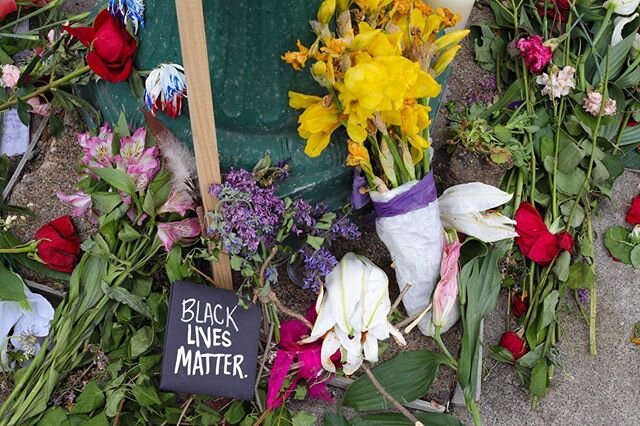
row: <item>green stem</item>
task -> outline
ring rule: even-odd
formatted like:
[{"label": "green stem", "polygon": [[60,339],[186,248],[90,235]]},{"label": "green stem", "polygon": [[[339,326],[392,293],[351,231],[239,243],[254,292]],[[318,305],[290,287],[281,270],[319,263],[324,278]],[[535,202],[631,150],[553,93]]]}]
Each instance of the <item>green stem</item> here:
[{"label": "green stem", "polygon": [[448,358],[451,365],[450,365],[453,369],[457,369],[458,364],[457,361],[451,354],[444,343],[441,338],[440,331],[440,327],[435,327],[435,332],[433,337],[447,358]]},{"label": "green stem", "polygon": [[83,20],[90,16],[89,11],[84,13],[78,14],[67,18],[63,20],[60,20],[55,22],[49,23],[40,27],[34,28],[29,30],[29,33],[33,32],[34,33],[47,29],[58,26],[67,22],[72,23],[78,21]]},{"label": "green stem", "polygon": [[40,14],[55,7],[57,7],[62,0],[54,0],[42,7],[35,10],[35,11],[28,14],[20,17],[13,21],[7,24],[0,27],[0,31],[4,30],[13,26],[23,21],[27,20]]},{"label": "green stem", "polygon": [[[40,87],[31,93],[26,95],[19,98],[22,102],[27,100],[43,94],[80,76],[89,71],[90,71],[90,67],[87,65],[65,76],[46,85]],[[14,95],[9,100],[2,104],[0,104],[0,111],[6,110],[12,107],[17,104],[18,100]]]},{"label": "green stem", "polygon": [[562,98],[560,104],[559,111],[558,120],[556,123],[556,129],[554,145],[554,159],[552,179],[552,186],[551,190],[552,200],[552,216],[554,221],[556,220],[559,214],[558,204],[557,199],[557,177],[558,171],[559,151],[560,139],[561,125],[562,125],[565,108],[565,100],[566,99]]},{"label": "green stem", "polygon": [[400,175],[402,182],[399,182],[400,184],[405,183],[411,180],[411,179],[405,167],[401,157],[394,142],[388,134],[383,134],[393,158],[395,164],[398,168],[400,172]]},{"label": "green stem", "polygon": [[[590,351],[593,356],[597,355],[596,328],[597,293],[596,283],[595,280],[591,283],[590,290],[590,306],[589,325]],[[593,236],[592,217],[590,211],[587,222],[587,234],[592,247],[593,247]]]},{"label": "green stem", "polygon": [[475,426],[480,426],[482,425],[482,421],[479,410],[473,396],[467,397],[465,394],[465,404],[468,410],[472,417]]}]

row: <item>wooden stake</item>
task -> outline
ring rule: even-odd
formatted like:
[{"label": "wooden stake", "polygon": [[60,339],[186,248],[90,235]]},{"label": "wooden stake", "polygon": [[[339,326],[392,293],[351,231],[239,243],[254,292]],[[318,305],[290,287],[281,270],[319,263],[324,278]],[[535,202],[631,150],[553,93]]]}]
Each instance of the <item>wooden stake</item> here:
[{"label": "wooden stake", "polygon": [[[176,6],[181,47],[188,91],[189,111],[199,184],[205,210],[209,211],[215,207],[216,199],[208,193],[209,184],[221,182],[221,176],[214,115],[214,110],[207,50],[202,0],[175,0]],[[212,263],[214,279],[218,287],[229,289],[233,288],[230,264],[228,255],[221,255],[218,262]]]}]

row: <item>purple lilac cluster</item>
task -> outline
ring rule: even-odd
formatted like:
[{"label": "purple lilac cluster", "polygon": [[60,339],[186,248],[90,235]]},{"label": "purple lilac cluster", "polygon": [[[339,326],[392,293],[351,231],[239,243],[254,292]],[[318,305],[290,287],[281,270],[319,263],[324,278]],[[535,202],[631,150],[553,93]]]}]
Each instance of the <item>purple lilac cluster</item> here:
[{"label": "purple lilac cluster", "polygon": [[276,195],[273,187],[261,188],[247,170],[232,170],[227,173],[223,184],[213,184],[208,191],[220,201],[219,208],[213,215],[213,219],[209,231],[213,238],[222,238],[224,249],[231,254],[241,254],[245,248],[249,253],[256,253],[262,242],[271,248],[275,243],[275,237],[282,222],[282,217],[285,210],[284,202]]},{"label": "purple lilac cluster", "polygon": [[583,305],[588,305],[590,302],[590,292],[588,289],[580,288],[577,293],[578,301]]},{"label": "purple lilac cluster", "polygon": [[317,251],[308,246],[304,246],[300,251],[300,255],[304,258],[303,265],[304,263],[303,284],[304,288],[309,289],[315,292],[319,292],[320,286],[324,283],[324,279],[338,263],[336,258],[326,247],[322,247]]}]

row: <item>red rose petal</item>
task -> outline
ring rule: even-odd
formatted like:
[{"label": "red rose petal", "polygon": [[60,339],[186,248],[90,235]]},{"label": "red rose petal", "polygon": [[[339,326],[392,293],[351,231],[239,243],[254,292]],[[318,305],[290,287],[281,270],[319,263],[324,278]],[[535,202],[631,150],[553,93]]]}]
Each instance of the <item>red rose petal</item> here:
[{"label": "red rose petal", "polygon": [[637,225],[640,224],[640,195],[633,198],[631,205],[626,215],[626,221],[633,225]]}]

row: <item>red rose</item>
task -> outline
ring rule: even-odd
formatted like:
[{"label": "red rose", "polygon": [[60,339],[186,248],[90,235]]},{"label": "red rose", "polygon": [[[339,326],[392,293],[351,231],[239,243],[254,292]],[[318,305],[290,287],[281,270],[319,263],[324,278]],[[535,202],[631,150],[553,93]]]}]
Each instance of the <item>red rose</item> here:
[{"label": "red rose", "polygon": [[[564,22],[567,20],[571,5],[570,0],[549,0],[547,3],[547,16],[551,17],[555,21]],[[539,1],[537,5],[537,9],[539,16],[543,17],[545,14],[545,6],[544,1]]]},{"label": "red rose", "polygon": [[510,331],[503,334],[500,341],[499,346],[508,350],[513,354],[514,360],[518,360],[528,352],[527,346],[524,340],[516,333],[512,331]]},{"label": "red rose", "polygon": [[15,0],[0,0],[0,20],[2,20],[8,15],[16,11],[17,11],[17,5]]},{"label": "red rose", "polygon": [[636,120],[630,119],[629,120],[627,124],[628,127],[634,127],[639,124],[635,121]]},{"label": "red rose", "polygon": [[573,238],[568,232],[564,231],[558,234],[552,234],[547,227],[539,213],[531,203],[523,202],[519,207],[514,217],[516,224],[515,229],[518,235],[516,239],[516,243],[524,256],[543,266],[549,265],[554,258],[563,250],[567,250],[571,254],[573,247]]},{"label": "red rose", "polygon": [[631,205],[626,215],[626,221],[633,225],[637,225],[640,224],[640,195],[633,198]]},{"label": "red rose", "polygon": [[63,27],[63,29],[75,37],[83,44],[90,49],[86,59],[88,64],[95,73],[105,80],[112,82],[120,82],[126,80],[130,75],[133,64],[133,56],[137,48],[137,42],[129,33],[123,23],[118,19],[110,15],[107,10],[103,10],[97,16],[92,27]]},{"label": "red rose", "polygon": [[527,297],[523,298],[521,294],[514,293],[511,302],[511,311],[516,318],[520,318],[527,310],[528,306],[528,302]]},{"label": "red rose", "polygon": [[75,227],[69,215],[57,218],[45,225],[35,233],[35,238],[40,241],[36,252],[45,265],[54,270],[67,273],[71,273],[78,261],[80,253],[80,241]]}]

